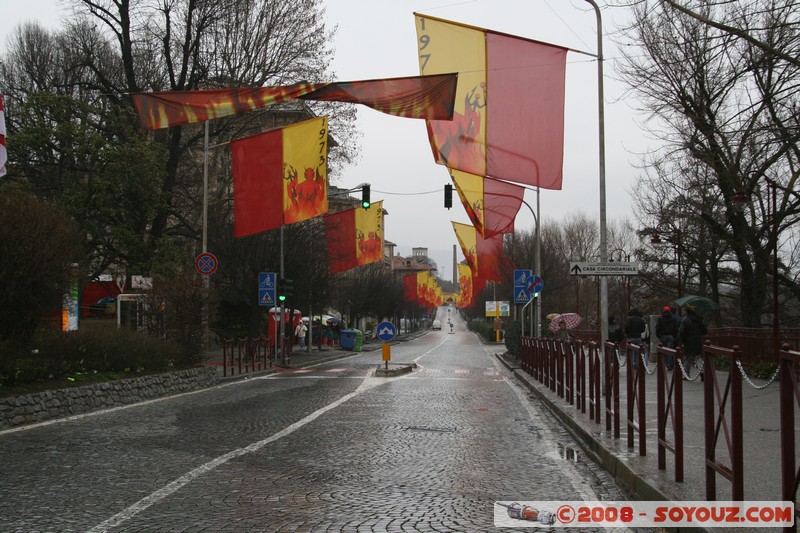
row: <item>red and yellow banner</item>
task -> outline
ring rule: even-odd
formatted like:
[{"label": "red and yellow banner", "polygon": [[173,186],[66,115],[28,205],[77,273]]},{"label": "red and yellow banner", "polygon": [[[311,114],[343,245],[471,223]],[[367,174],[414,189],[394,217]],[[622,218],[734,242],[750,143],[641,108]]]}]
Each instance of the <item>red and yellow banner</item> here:
[{"label": "red and yellow banner", "polygon": [[469,265],[461,263],[458,266],[459,292],[456,304],[457,307],[462,308],[471,307],[474,303],[474,299],[472,275]]},{"label": "red and yellow banner", "polygon": [[415,13],[420,72],[427,75],[445,72],[459,72],[459,77],[453,121],[429,120],[427,124],[429,137],[436,162],[450,168],[481,176],[487,176],[549,189],[561,189],[562,178],[564,123],[564,95],[567,49],[543,43]]},{"label": "red and yellow banner", "polygon": [[412,274],[408,274],[403,277],[404,294],[404,299],[417,304],[422,307],[436,307],[443,305],[447,296],[443,291],[436,278],[431,275],[430,271],[423,271]]},{"label": "red and yellow banner", "polygon": [[359,207],[324,216],[328,254],[329,271],[333,274],[378,261],[383,258],[383,246],[384,234],[382,201],[372,203],[367,210]]},{"label": "red and yellow banner", "polygon": [[503,243],[501,233],[488,239],[481,238],[474,226],[453,222],[452,223],[458,240],[472,273],[474,290],[476,286],[483,287],[485,281],[502,281],[507,262],[503,257]]},{"label": "red and yellow banner", "polygon": [[482,237],[489,238],[502,233],[514,233],[514,221],[523,201],[524,190],[522,186],[509,183],[450,169],[451,177],[464,207],[473,225]]},{"label": "red and yellow banner", "polygon": [[328,124],[327,115],[231,142],[234,190],[234,235],[240,237],[273,229],[319,216],[327,212],[327,154]]},{"label": "red and yellow banner", "polygon": [[294,99],[347,102],[361,104],[394,116],[435,120],[448,120],[452,119],[457,81],[457,74],[440,72],[435,75],[346,82],[318,83],[302,83],[286,86],[187,91],[174,91],[143,93],[132,93],[132,99],[137,111],[140,127],[149,130],[153,130],[216,119]]}]

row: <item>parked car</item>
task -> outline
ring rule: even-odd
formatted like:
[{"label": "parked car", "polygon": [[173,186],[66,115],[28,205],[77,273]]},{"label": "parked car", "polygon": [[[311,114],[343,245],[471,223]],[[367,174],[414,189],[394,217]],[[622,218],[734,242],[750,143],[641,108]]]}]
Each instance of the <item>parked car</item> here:
[{"label": "parked car", "polygon": [[441,330],[441,322],[438,320],[434,320],[432,323],[432,330]]}]

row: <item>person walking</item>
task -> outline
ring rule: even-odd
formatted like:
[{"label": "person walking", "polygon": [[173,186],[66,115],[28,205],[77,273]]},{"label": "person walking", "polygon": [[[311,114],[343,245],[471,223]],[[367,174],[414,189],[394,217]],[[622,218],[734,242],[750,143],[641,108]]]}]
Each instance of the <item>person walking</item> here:
[{"label": "person walking", "polygon": [[[642,312],[635,308],[632,308],[629,312],[624,325],[624,331],[627,342],[627,344],[633,344],[641,347],[644,342],[644,335],[647,329],[647,325],[644,320]],[[638,368],[638,359],[641,357],[635,357],[633,360],[634,368]]]},{"label": "person walking", "polygon": [[571,342],[573,337],[572,333],[567,329],[566,322],[562,319],[558,324],[559,328],[555,333],[555,338],[561,341],[562,346],[565,350],[567,345]]},{"label": "person walking", "polygon": [[[656,322],[656,336],[661,344],[665,347],[675,349],[675,341],[678,334],[679,324],[675,319],[669,306],[663,306],[661,315]],[[665,362],[666,368],[671,371],[674,367],[674,356],[665,356]]]},{"label": "person walking", "polygon": [[624,331],[620,325],[616,324],[614,316],[609,316],[608,321],[608,340],[617,344],[621,343],[624,339]]},{"label": "person walking", "polygon": [[306,337],[308,329],[303,320],[301,319],[296,328],[294,333],[296,337],[301,349],[306,349]]},{"label": "person walking", "polygon": [[691,367],[693,363],[698,369],[699,374],[702,382],[704,379],[702,362],[697,361],[697,357],[702,357],[703,343],[703,336],[709,332],[703,318],[695,312],[695,307],[691,304],[684,305],[684,313],[678,331],[678,338],[684,349],[684,365],[686,374],[683,379],[687,380],[690,379]]}]

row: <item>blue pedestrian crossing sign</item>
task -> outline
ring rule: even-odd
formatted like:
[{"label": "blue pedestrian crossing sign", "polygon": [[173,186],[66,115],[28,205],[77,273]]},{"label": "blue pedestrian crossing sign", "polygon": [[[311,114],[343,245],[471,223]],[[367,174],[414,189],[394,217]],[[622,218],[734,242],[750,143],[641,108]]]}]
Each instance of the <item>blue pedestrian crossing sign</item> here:
[{"label": "blue pedestrian crossing sign", "polygon": [[530,299],[530,295],[524,287],[514,287],[514,302],[518,304],[522,304],[527,303]]},{"label": "blue pedestrian crossing sign", "polygon": [[259,306],[271,307],[275,306],[276,296],[276,272],[260,272],[258,276],[258,302]]},{"label": "blue pedestrian crossing sign", "polygon": [[397,333],[396,327],[390,322],[380,322],[377,327],[377,335],[380,340],[384,342],[388,342],[394,339]]}]

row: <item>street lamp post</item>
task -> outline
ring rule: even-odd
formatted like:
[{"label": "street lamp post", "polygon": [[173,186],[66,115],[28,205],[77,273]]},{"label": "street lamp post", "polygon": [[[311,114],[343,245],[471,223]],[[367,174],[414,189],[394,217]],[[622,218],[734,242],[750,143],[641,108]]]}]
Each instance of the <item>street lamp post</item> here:
[{"label": "street lamp post", "polygon": [[[610,261],[614,262],[613,255],[615,252],[619,252],[619,262],[622,262],[623,256],[626,262],[630,262],[631,255],[624,250],[620,248],[616,248],[610,252]],[[631,308],[630,279],[630,276],[625,276],[626,280],[626,312],[630,310]]]},{"label": "street lamp post", "polygon": [[778,232],[777,209],[777,185],[775,181],[769,178],[765,178],[768,184],[767,190],[768,194],[767,199],[768,215],[771,225],[773,244],[772,300],[773,312],[772,322],[773,335],[772,333],[774,361],[779,361],[779,351],[780,347],[779,336],[779,315],[778,292]]},{"label": "street lamp post", "polygon": [[[681,236],[680,229],[676,228],[674,240],[667,240],[668,243],[673,245],[673,247],[677,263],[677,297],[681,299],[682,295],[681,248]],[[664,244],[658,233],[654,233],[650,242],[652,246],[659,246]]]}]

